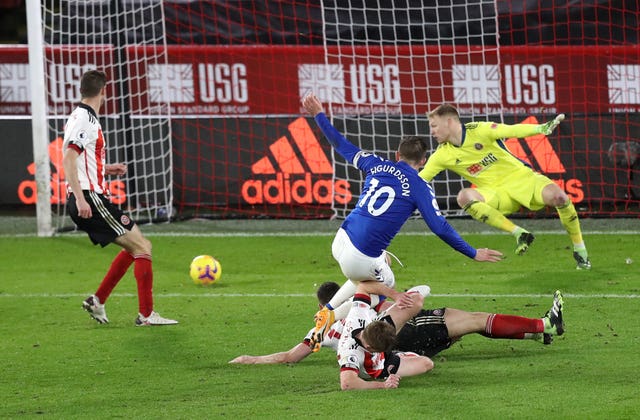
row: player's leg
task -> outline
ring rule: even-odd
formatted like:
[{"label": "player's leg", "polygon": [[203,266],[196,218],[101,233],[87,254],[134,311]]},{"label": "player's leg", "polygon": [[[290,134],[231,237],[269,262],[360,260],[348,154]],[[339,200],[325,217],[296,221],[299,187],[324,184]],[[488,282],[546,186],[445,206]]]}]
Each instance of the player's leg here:
[{"label": "player's leg", "polygon": [[158,313],[154,311],[153,295],[152,290],[153,286],[152,249],[152,245],[150,241],[144,237],[138,226],[134,225],[132,229],[123,235],[118,237],[115,242],[122,247],[132,255],[134,260],[134,275],[136,279],[138,295],[139,310],[139,314],[136,320],[136,325],[166,325],[177,324],[177,321],[160,317]]},{"label": "player's leg", "polygon": [[[84,191],[85,198],[92,210],[92,217],[88,219],[80,218],[77,210],[75,196],[71,195],[68,201],[69,214],[79,228],[87,232],[93,243],[104,247],[110,243],[116,241],[118,236],[125,234],[134,224],[130,219],[122,214],[121,210],[114,206],[105,196],[89,191]],[[90,313],[92,317],[102,324],[108,322],[104,305],[114,288],[122,278],[133,261],[133,257],[127,251],[121,251],[112,262],[106,274],[94,295],[89,296],[82,304],[83,309]]]},{"label": "player's leg", "polygon": [[425,373],[433,369],[434,365],[433,361],[428,357],[418,355],[414,353],[399,353],[400,363],[396,373],[401,377],[413,376]]},{"label": "player's leg", "polygon": [[511,234],[516,238],[517,246],[515,252],[519,255],[524,254],[534,239],[534,235],[523,228],[515,224],[504,215],[514,212],[519,208],[519,204],[512,202],[507,195],[501,194],[496,191],[491,191],[487,189],[481,189],[465,188],[460,191],[457,196],[457,202],[462,209],[474,219]]},{"label": "player's leg", "polygon": [[573,204],[565,192],[556,183],[550,183],[543,187],[541,193],[542,200],[545,205],[555,207],[557,211],[562,224],[569,235],[573,245],[573,256],[577,263],[577,269],[590,269],[591,265],[583,239],[578,215]]},{"label": "player's leg", "polygon": [[445,315],[445,321],[451,338],[456,338],[473,333],[478,333],[489,338],[520,339],[529,338],[537,338],[532,334],[539,334],[545,332],[545,323],[543,318],[528,318],[519,316],[503,314],[495,314],[483,312],[469,312],[451,308],[446,308]]},{"label": "player's leg", "polygon": [[388,315],[392,320],[396,328],[396,332],[399,332],[406,323],[410,319],[417,315],[422,308],[424,301],[424,297],[419,293],[407,293],[403,301],[403,305],[399,305],[397,302],[385,311],[379,315],[381,319]]},{"label": "player's leg", "polygon": [[[383,251],[379,257],[371,257],[364,254],[355,247],[346,233],[343,229],[339,229],[336,234],[332,243],[332,255],[339,265],[343,273],[348,279],[347,281],[327,304],[315,314],[314,319],[316,324],[311,344],[315,352],[319,350],[319,346],[323,339],[325,333],[336,320],[335,308],[339,308],[345,302],[354,295],[357,285],[360,281],[379,281],[392,288],[395,284],[395,278],[387,260],[387,255]],[[341,316],[346,316],[347,310],[341,312]]]}]

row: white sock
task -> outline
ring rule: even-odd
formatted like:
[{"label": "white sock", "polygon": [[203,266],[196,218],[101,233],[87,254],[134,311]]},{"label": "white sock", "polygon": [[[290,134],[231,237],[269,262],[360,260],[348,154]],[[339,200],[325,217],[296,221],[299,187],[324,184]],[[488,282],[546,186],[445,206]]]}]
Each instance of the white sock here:
[{"label": "white sock", "polygon": [[330,309],[335,309],[354,295],[357,287],[355,283],[350,280],[347,280],[336,293],[331,299],[328,304]]}]

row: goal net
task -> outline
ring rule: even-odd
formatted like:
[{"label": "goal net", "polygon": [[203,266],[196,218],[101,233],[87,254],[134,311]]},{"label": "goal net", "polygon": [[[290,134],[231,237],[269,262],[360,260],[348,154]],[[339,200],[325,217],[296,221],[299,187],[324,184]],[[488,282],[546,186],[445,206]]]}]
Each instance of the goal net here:
[{"label": "goal net", "polygon": [[[42,2],[43,42],[47,113],[47,119],[52,140],[49,149],[52,166],[52,200],[55,224],[58,230],[73,228],[73,224],[66,214],[66,195],[62,157],[63,128],[67,118],[80,101],[79,83],[81,75],[87,70],[97,68],[106,73],[108,78],[106,102],[98,113],[105,137],[108,163],[126,163],[129,170],[125,176],[108,178],[107,183],[111,201],[125,210],[136,221],[168,220],[172,211],[172,147],[169,108],[154,97],[162,87],[161,82],[167,61],[162,2],[91,0],[47,0]],[[155,83],[149,83],[148,74],[156,74]]]},{"label": "goal net", "polygon": [[[42,3],[49,120],[54,139],[62,135],[62,124],[78,99],[77,79],[87,67],[105,68],[112,81],[101,119],[109,146],[109,161],[129,163],[127,177],[109,180],[114,200],[139,220],[162,220],[169,217],[246,218],[343,218],[355,204],[363,182],[362,175],[335,155],[299,102],[307,92],[316,92],[336,127],[361,148],[394,160],[399,140],[406,135],[426,136],[435,150],[425,113],[446,101],[458,107],[463,121],[484,120],[508,123],[543,122],[562,112],[568,117],[552,135],[504,140],[513,154],[564,188],[581,215],[624,216],[640,214],[640,148],[637,134],[640,130],[640,60],[638,55],[637,8],[596,0],[577,6],[484,0],[437,2],[386,0],[373,3],[360,0],[233,2],[214,0],[48,0]],[[440,207],[447,216],[463,216],[454,198],[467,183],[451,172],[442,172],[433,182]],[[64,214],[63,175],[55,157],[51,185],[58,185],[56,214]],[[535,213],[523,212],[518,216],[533,217]],[[535,216],[555,215],[552,210]]]},{"label": "goal net", "polygon": [[[344,74],[343,85],[319,90],[320,100],[329,104],[334,123],[347,137],[364,149],[393,160],[401,138],[407,135],[418,135],[430,139],[426,112],[443,102],[452,100],[470,105],[460,109],[462,116],[474,119],[485,119],[491,114],[501,114],[499,86],[500,64],[496,6],[494,0],[478,0],[470,2],[454,2],[447,5],[405,1],[381,2],[381,7],[371,11],[365,2],[325,2],[326,64],[340,70]],[[457,215],[462,212],[455,204],[455,195],[463,186],[461,179],[453,173],[445,173],[431,181],[444,214]],[[360,173],[339,158],[334,160],[335,176],[349,179],[355,190],[360,191],[363,181]],[[334,205],[337,217],[345,217],[353,203],[339,204]],[[431,141],[432,150],[436,147],[435,141]]]}]

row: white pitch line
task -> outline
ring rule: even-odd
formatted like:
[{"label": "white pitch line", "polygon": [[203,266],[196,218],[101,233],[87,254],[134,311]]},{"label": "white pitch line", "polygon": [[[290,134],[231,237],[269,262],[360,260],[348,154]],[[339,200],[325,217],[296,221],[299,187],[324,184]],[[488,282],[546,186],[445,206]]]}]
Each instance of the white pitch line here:
[{"label": "white pitch line", "polygon": [[[204,293],[176,293],[154,294],[154,297],[163,298],[223,298],[227,297],[232,298],[258,297],[271,298],[306,298],[315,297],[315,294],[290,293],[289,294],[265,293],[214,293],[206,292]],[[428,297],[449,298],[549,298],[551,294],[454,294],[432,294]],[[25,294],[1,293],[0,298],[67,298],[86,297],[88,294],[68,293],[55,294],[45,293],[39,294],[29,293]],[[601,299],[605,298],[618,299],[640,299],[640,295],[636,294],[569,294],[563,293],[564,298],[579,299]],[[136,294],[128,293],[113,293],[111,297],[136,297]]]},{"label": "white pitch line", "polygon": [[[317,237],[334,236],[335,232],[250,232],[176,232],[167,231],[163,232],[144,232],[145,236],[152,237],[250,237]],[[583,235],[640,235],[640,231],[634,230],[627,230],[623,231],[583,231]],[[471,232],[459,231],[459,235],[485,235],[489,236],[502,235],[507,235],[502,231],[487,231]],[[0,238],[38,238],[37,234],[33,233],[23,233],[19,234],[0,234]],[[397,235],[404,236],[435,236],[432,232],[426,230],[423,232],[401,232]],[[566,235],[566,231],[555,230],[550,231],[540,231],[536,233],[539,235],[549,234],[554,235]],[[85,236],[84,232],[69,232],[56,234],[55,237],[74,236]]]}]

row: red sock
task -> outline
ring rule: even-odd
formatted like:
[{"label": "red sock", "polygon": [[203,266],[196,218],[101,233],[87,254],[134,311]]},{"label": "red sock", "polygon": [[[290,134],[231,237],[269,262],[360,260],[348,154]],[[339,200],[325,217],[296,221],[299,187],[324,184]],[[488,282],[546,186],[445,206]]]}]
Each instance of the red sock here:
[{"label": "red sock", "polygon": [[541,318],[527,318],[519,316],[497,314],[493,314],[488,317],[484,335],[491,338],[523,339],[525,333],[540,333],[544,331],[544,324]]},{"label": "red sock", "polygon": [[147,254],[138,254],[134,256],[135,261],[134,266],[134,273],[137,283],[139,306],[139,313],[146,317],[150,315],[153,310],[153,298],[152,291],[153,277],[151,256]]},{"label": "red sock", "polygon": [[134,260],[134,257],[126,251],[122,250],[117,255],[112,262],[108,271],[95,294],[103,305],[112,292],[112,291],[124,275]]}]

